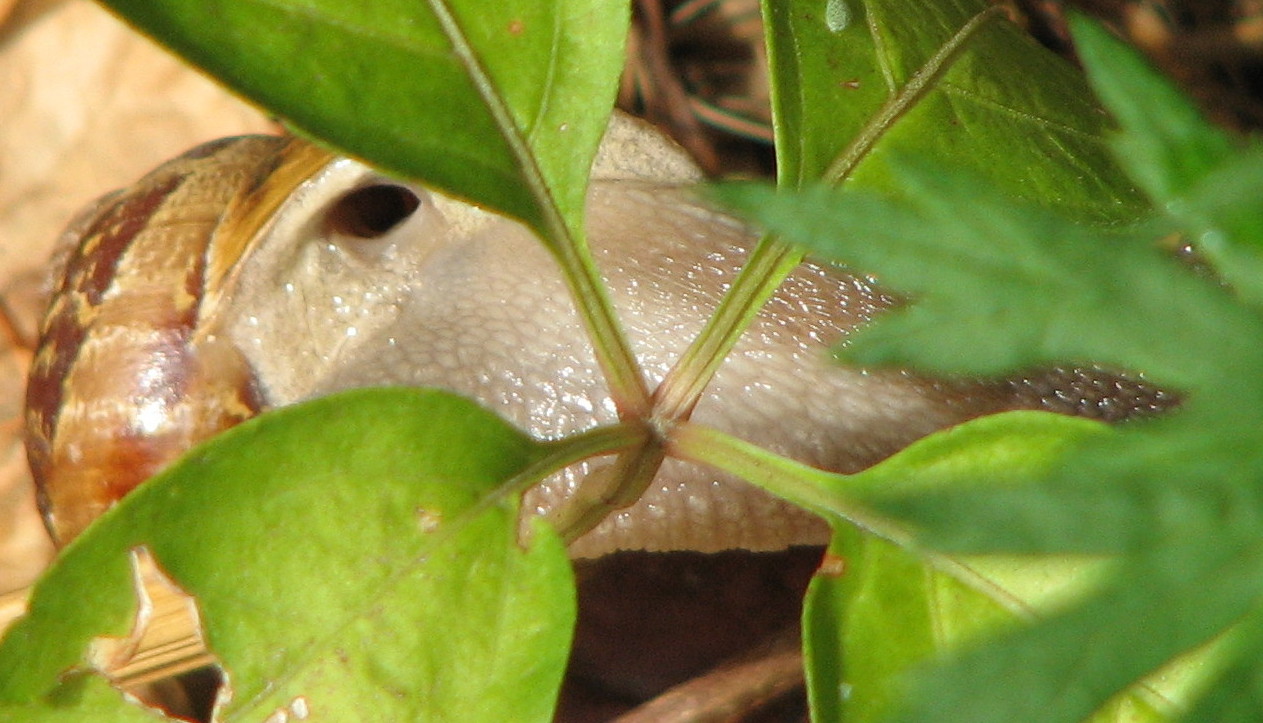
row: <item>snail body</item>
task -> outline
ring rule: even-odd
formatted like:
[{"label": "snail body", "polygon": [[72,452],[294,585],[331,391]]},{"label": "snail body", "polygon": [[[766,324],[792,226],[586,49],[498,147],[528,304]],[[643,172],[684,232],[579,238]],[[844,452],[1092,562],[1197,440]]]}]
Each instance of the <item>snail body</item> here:
[{"label": "snail body", "polygon": [[[83,450],[100,438],[153,440],[173,457],[196,440],[262,409],[370,384],[438,386],[471,396],[538,437],[554,438],[617,419],[615,410],[557,266],[523,225],[417,185],[398,182],[350,159],[325,157],[292,141],[243,137],[196,151],[157,170],[128,195],[108,201],[86,225],[46,320],[28,397],[29,448],[49,525],[60,539],[71,537],[120,489],[142,479],[162,462],[146,463],[123,484],[112,482],[118,463],[86,472]],[[813,465],[844,472],[860,470],[932,431],[990,412],[1068,404],[1071,412],[1100,416],[1163,403],[1150,389],[1073,370],[987,384],[939,382],[899,372],[846,369],[828,360],[829,347],[897,301],[867,279],[828,265],[804,263],[787,279],[721,367],[692,418]],[[685,156],[654,131],[620,116],[613,121],[593,169],[587,220],[592,248],[628,337],[652,385],[660,379],[704,324],[756,238],[750,229],[700,202],[692,191],[699,174]],[[571,547],[575,555],[592,556],[618,549],[770,549],[824,541],[827,530],[815,518],[740,481],[669,459],[639,502],[612,515]],[[161,303],[141,305],[143,285],[95,296],[84,289],[88,279],[101,277],[104,230],[133,215],[145,217],[130,244],[169,244],[157,230],[177,226],[196,242],[168,248],[160,262],[172,271],[152,284]],[[547,515],[573,496],[600,462],[567,469],[528,492],[525,510]],[[119,359],[173,355],[196,372],[149,372],[145,365],[106,361],[106,345],[117,342]],[[153,386],[170,429],[151,436],[143,410],[159,407],[141,390]],[[151,262],[130,248],[115,255],[113,284],[124,284],[126,266]],[[198,224],[157,223],[176,207],[199,208]],[[155,347],[152,333],[170,316],[179,328]],[[110,320],[140,306],[152,319],[124,323]],[[110,330],[132,323],[149,331],[125,339]],[[92,387],[94,378],[113,376],[118,388]],[[91,509],[84,515],[64,511],[84,503]],[[197,200],[173,195],[203,188]],[[83,430],[108,418],[93,435]]]}]

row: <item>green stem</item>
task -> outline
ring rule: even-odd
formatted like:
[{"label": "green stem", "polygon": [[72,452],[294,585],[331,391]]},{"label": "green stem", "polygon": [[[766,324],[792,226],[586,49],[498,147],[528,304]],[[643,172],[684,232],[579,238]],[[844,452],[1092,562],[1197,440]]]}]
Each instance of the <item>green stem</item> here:
[{"label": "green stem", "polygon": [[[655,413],[659,420],[686,419],[720,365],[745,329],[782,281],[802,259],[802,252],[782,241],[765,237],[756,248],[702,332],[668,374],[655,396],[658,403]],[[991,8],[976,15],[963,25],[884,105],[852,142],[831,163],[822,180],[835,186],[845,180],[869,153],[879,140],[909,108],[913,107],[946,71],[971,38],[988,22],[1001,16],[997,9]]]},{"label": "green stem", "polygon": [[540,217],[530,224],[558,260],[579,312],[593,342],[596,359],[604,374],[621,419],[646,418],[650,411],[650,394],[638,362],[620,326],[584,236],[582,218],[570,225],[558,205],[548,181],[542,172],[530,144],[452,10],[448,0],[425,0],[452,46],[452,51],[464,68],[518,163],[525,183],[538,203]]},{"label": "green stem", "polygon": [[503,483],[470,511],[470,515],[475,515],[512,497],[519,497],[544,479],[574,464],[595,457],[638,450],[648,447],[652,436],[644,424],[621,422],[613,425],[601,426],[557,440],[541,443],[542,451],[521,470]]},{"label": "green stem", "polygon": [[905,547],[910,547],[910,535],[894,523],[871,512],[858,503],[848,503],[835,491],[840,487],[860,488],[864,484],[863,477],[825,471],[780,455],[712,428],[692,423],[683,423],[672,430],[667,446],[670,456],[703,464],[733,474],[825,519],[834,527],[841,523],[849,523]]},{"label": "green stem", "polygon": [[572,498],[553,515],[552,522],[568,545],[594,528],[613,511],[629,506],[638,500],[655,476],[665,457],[665,451],[657,436],[645,426],[646,436],[640,444],[624,451],[610,467],[589,472]]},{"label": "green stem", "polygon": [[804,253],[800,248],[766,235],[755,248],[707,324],[668,373],[655,394],[655,418],[672,421],[686,419],[717,370],[742,334],[784,279],[801,261]]},{"label": "green stem", "polygon": [[545,452],[502,486],[486,503],[492,504],[510,495],[520,495],[545,478],[571,465],[593,457],[617,453],[619,458],[609,467],[589,473],[573,496],[553,513],[551,522],[568,545],[598,525],[611,511],[635,503],[655,475],[666,454],[657,435],[646,423],[624,422],[618,424],[601,427],[545,444]]},{"label": "green stem", "polygon": [[959,28],[908,80],[896,93],[892,94],[887,101],[860,131],[853,141],[836,157],[824,173],[823,180],[830,185],[837,185],[847,178],[878,142],[903,114],[915,106],[946,72],[959,54],[967,47],[967,43],[987,22],[1002,18],[1003,11],[997,7],[991,7],[977,14]]},{"label": "green stem", "polygon": [[1029,603],[1019,598],[975,566],[970,558],[940,553],[920,546],[908,529],[867,509],[861,503],[845,501],[839,489],[854,490],[856,498],[868,488],[867,475],[850,475],[827,472],[781,456],[712,428],[686,422],[674,429],[667,446],[671,456],[707,465],[735,475],[824,518],[834,530],[848,524],[908,551],[936,570],[951,576],[997,601],[1018,615],[1029,617],[1032,613]]},{"label": "green stem", "polygon": [[575,302],[579,316],[584,322],[593,345],[594,354],[603,373],[621,420],[647,420],[652,408],[651,396],[639,364],[620,325],[606,288],[585,241],[568,235],[562,241],[547,244],[557,259]]}]

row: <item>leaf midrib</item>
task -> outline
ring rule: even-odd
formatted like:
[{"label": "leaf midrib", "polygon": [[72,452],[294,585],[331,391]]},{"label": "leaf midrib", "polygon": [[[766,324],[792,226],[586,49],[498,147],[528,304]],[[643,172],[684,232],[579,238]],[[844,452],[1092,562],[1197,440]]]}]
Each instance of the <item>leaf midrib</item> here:
[{"label": "leaf midrib", "polygon": [[865,124],[851,141],[826,169],[822,181],[834,186],[845,180],[900,118],[936,87],[936,83],[947,71],[966,48],[968,42],[989,20],[1002,18],[999,7],[990,7],[976,14],[965,23],[899,88]]},{"label": "leaf midrib", "polygon": [[452,45],[454,54],[467,75],[518,164],[521,176],[537,205],[536,211],[541,214],[543,242],[554,248],[558,240],[568,236],[568,231],[526,138],[513,119],[511,112],[488,71],[481,63],[476,52],[446,0],[425,0],[437,20],[442,31]]}]

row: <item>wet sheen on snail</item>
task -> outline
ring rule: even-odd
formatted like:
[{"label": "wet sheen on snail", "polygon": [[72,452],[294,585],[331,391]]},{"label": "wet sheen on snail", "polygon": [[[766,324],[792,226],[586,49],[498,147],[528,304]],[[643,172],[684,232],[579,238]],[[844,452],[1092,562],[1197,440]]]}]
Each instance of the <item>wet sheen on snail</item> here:
[{"label": "wet sheen on snail", "polygon": [[[381,384],[443,387],[473,397],[539,438],[554,438],[616,420],[615,410],[563,280],[550,256],[522,225],[297,141],[244,136],[206,144],[164,165],[130,188],[103,199],[70,227],[28,389],[28,450],[48,527],[63,544],[120,497],[197,441],[266,409],[348,388]],[[863,469],[928,433],[981,415],[1017,408],[1045,409],[1111,420],[1171,404],[1170,397],[1145,385],[1092,370],[1068,369],[988,383],[936,381],[896,371],[868,371],[838,366],[827,359],[829,347],[897,301],[863,276],[808,261],[787,279],[719,370],[691,418],[807,463],[843,473]],[[657,131],[616,116],[594,164],[587,219],[592,248],[628,337],[652,385],[658,381],[701,328],[757,238],[745,225],[706,206],[691,190],[700,176],[690,161]],[[575,556],[597,556],[613,550],[770,550],[825,541],[821,521],[738,480],[676,460],[667,460],[645,494],[573,544]],[[603,463],[599,460],[558,473],[527,493],[525,511],[553,513]]]}]

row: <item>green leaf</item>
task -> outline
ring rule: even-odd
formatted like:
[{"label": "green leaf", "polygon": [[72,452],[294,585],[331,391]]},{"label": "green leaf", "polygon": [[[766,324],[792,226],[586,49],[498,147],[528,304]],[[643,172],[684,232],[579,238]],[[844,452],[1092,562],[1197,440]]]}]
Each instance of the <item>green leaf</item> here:
[{"label": "green leaf", "polygon": [[956,554],[1004,552],[1019,554],[1047,553],[1138,554],[1172,539],[1225,542],[1232,538],[1247,539],[1263,530],[1263,496],[1253,483],[1262,468],[1256,436],[1222,420],[1189,411],[1145,428],[1132,428],[1119,435],[1089,439],[1047,474],[1040,485],[990,489],[972,488],[962,485],[931,490],[892,490],[867,497],[880,512],[910,523],[929,546]]},{"label": "green leaf", "polygon": [[1123,132],[1115,140],[1119,161],[1124,164],[1129,174],[1155,201],[1164,202],[1190,189],[1234,152],[1234,143],[1225,132],[1205,121],[1196,108],[1172,83],[1154,70],[1137,51],[1112,38],[1107,30],[1095,22],[1075,15],[1072,24],[1077,52],[1084,63],[1093,90],[1119,123]]},{"label": "green leaf", "polygon": [[1208,642],[1248,611],[1263,592],[1263,570],[1258,542],[1240,546],[1170,546],[1154,549],[1150,555],[1130,557],[1108,584],[1082,604],[959,655],[924,680],[897,721],[967,721],[983,723],[1019,720],[1034,722],[1083,720],[1126,686],[1159,669],[1172,658]]},{"label": "green leaf", "polygon": [[87,719],[95,723],[150,723],[172,720],[153,710],[144,708],[126,700],[121,692],[110,687],[103,678],[97,676],[77,675],[63,682],[48,700],[24,704],[12,704],[0,703],[0,716],[6,720],[21,721],[25,723],[81,723]]},{"label": "green leaf", "polygon": [[1258,189],[1263,186],[1263,143],[1237,139],[1205,120],[1193,104],[1167,79],[1150,67],[1138,52],[1113,39],[1103,27],[1081,18],[1075,18],[1072,25],[1078,51],[1085,62],[1094,89],[1125,131],[1115,139],[1118,158],[1151,198],[1187,232],[1202,256],[1256,308],[1263,308],[1263,208],[1256,202]]},{"label": "green leaf", "polygon": [[[952,172],[906,159],[896,165],[906,197],[896,200],[864,192],[818,189],[795,196],[751,185],[723,189],[721,199],[767,228],[827,255],[871,271],[891,287],[916,298],[917,303],[850,337],[844,356],[857,364],[912,365],[950,374],[996,375],[1035,365],[1093,362],[1135,370],[1176,389],[1205,386],[1225,377],[1241,358],[1263,358],[1263,322],[1219,286],[1193,274],[1143,236],[1082,225],[1035,206],[1018,204],[968,172]],[[1189,349],[1214,350],[1216,354],[1190,355]]]},{"label": "green leaf", "polygon": [[[983,0],[762,0],[780,186],[794,189],[818,182],[904,192],[890,165],[890,158],[907,155],[970,170],[1013,195],[1099,219],[1131,219],[1145,206],[1108,152],[1105,136],[1108,120],[1093,103],[1082,75],[1006,21],[999,9]],[[660,395],[669,411],[692,408],[705,384],[762,305],[802,257],[802,250],[778,238],[764,238],[696,341],[667,378]],[[858,258],[845,258],[846,265],[868,271]]]},{"label": "green leaf", "polygon": [[1258,663],[1263,650],[1263,628],[1257,611],[1217,642],[1218,665],[1203,667],[1211,669],[1201,671],[1201,678],[1214,677],[1213,683],[1199,691],[1200,695],[1182,718],[1182,723],[1221,723],[1225,721],[1247,721],[1257,719],[1259,710],[1263,710],[1263,674]]},{"label": "green leaf", "polygon": [[233,694],[223,720],[260,720],[301,695],[309,709],[331,719],[355,720],[367,711],[384,720],[549,720],[564,668],[574,612],[573,584],[564,547],[554,535],[538,525],[529,547],[518,544],[518,509],[512,497],[498,501],[500,487],[541,453],[541,448],[497,417],[462,398],[437,390],[359,390],[281,410],[229,430],[126,498],[67,549],[36,588],[29,614],[12,628],[0,648],[0,702],[30,705],[55,692],[63,672],[85,666],[84,654],[93,637],[126,634],[135,606],[128,552],[143,546],[174,581],[197,598],[208,646],[226,671]]},{"label": "green leaf", "polygon": [[767,27],[780,184],[797,187],[820,180],[843,180],[897,190],[886,161],[893,152],[931,159],[942,165],[971,169],[1012,194],[1096,217],[1117,218],[1134,215],[1143,205],[1110,156],[1104,137],[1107,121],[1092,100],[1082,75],[1009,23],[998,10],[983,0],[944,0],[940,2],[869,0],[768,0],[763,3]]},{"label": "green leaf", "polygon": [[[1127,666],[1107,657],[1117,677],[1101,676],[1095,668],[1087,680],[1106,680],[1089,705],[1068,712],[1043,700],[1045,711],[1016,707],[1014,699],[1034,694],[1010,669],[1023,664],[1033,680],[1055,686],[1069,676],[1047,674],[1054,661],[1037,657],[1051,648],[1071,656],[1090,645],[1063,643],[1064,629],[1022,649],[1032,660],[1013,653],[986,671],[966,652],[952,678],[940,675],[934,688],[915,688],[909,676],[940,656],[967,648],[1004,631],[1021,630],[1015,623],[1051,614],[1084,594],[1104,573],[1100,561],[1081,558],[1005,559],[933,555],[928,560],[912,555],[912,549],[838,526],[831,551],[843,563],[840,577],[817,577],[810,592],[803,619],[814,710],[825,712],[817,720],[882,721],[915,694],[925,705],[906,720],[1080,720],[1097,710],[1096,721],[1165,721],[1160,709],[1171,707],[1150,689],[1117,697],[1120,689],[1138,682],[1156,666],[1137,655]],[[928,437],[866,472],[837,479],[833,509],[839,515],[854,507],[856,497],[869,501],[887,496],[967,489],[979,497],[1029,489],[1031,480],[1080,448],[1120,436],[1096,423],[1038,413],[1015,413],[977,420]],[[1189,641],[1166,639],[1149,645],[1159,663],[1187,649]],[[1166,611],[1150,611],[1132,627],[1152,632]],[[957,685],[956,707],[939,714],[943,687]],[[1178,699],[1187,694],[1185,686],[1173,683],[1161,691]],[[1094,607],[1080,620],[1087,629],[1102,617]],[[1140,603],[1125,599],[1129,588],[1123,586],[1122,602],[1114,597],[1100,606]],[[947,519],[954,510],[925,505],[926,510]],[[1129,656],[1130,638],[1113,649],[1118,657]],[[980,706],[993,701],[997,710],[991,719]],[[847,692],[844,700],[829,702],[840,686]],[[827,713],[833,706],[846,714],[839,718]],[[1177,608],[1170,615],[1189,614],[1187,608]],[[1207,629],[1216,630],[1216,621],[1207,621]],[[939,717],[921,718],[933,709]],[[816,661],[817,650],[829,651]],[[993,671],[994,681],[981,677]],[[1061,661],[1072,669],[1076,661]]]},{"label": "green leaf", "polygon": [[[1203,123],[1185,102],[1153,84],[1152,73],[1117,52],[1099,32],[1085,57],[1124,127],[1119,144],[1127,164],[1161,207],[1156,218],[1137,228],[1107,229],[1085,224],[1083,218],[1020,204],[981,174],[904,155],[889,162],[900,196],[818,191],[788,202],[766,190],[734,192],[740,205],[773,230],[877,274],[916,302],[854,338],[848,358],[988,375],[1048,363],[1101,363],[1142,373],[1183,397],[1181,409],[1156,422],[1130,424],[1116,434],[1085,438],[1064,461],[1031,471],[1041,484],[983,486],[965,479],[971,467],[981,481],[990,472],[979,456],[968,457],[961,478],[932,488],[892,484],[880,492],[870,483],[862,497],[877,509],[837,509],[876,531],[912,531],[939,554],[1074,552],[1115,553],[1114,571],[1095,592],[1040,622],[955,654],[949,663],[924,677],[900,721],[1079,721],[1097,711],[1123,689],[1215,639],[1243,619],[1256,618],[1263,595],[1263,498],[1258,483],[1263,471],[1258,433],[1263,397],[1263,347],[1255,250],[1263,240],[1255,206],[1263,164],[1251,146],[1225,159],[1222,133],[1201,137]],[[1258,675],[1254,644],[1218,663],[1197,716],[1258,717],[1227,701],[1250,692]],[[1223,278],[1216,280],[1180,263],[1155,241],[1155,230],[1187,231]],[[821,478],[805,477],[814,487],[798,495],[820,504]],[[884,464],[899,470],[915,446]]]},{"label": "green leaf", "polygon": [[104,0],[113,11],[247,97],[279,115],[295,130],[324,140],[391,171],[424,180],[451,193],[515,216],[551,236],[554,212],[579,229],[589,168],[613,103],[628,23],[628,4],[617,0],[507,0],[491,3],[470,0],[380,0],[370,3],[347,3],[340,0]]},{"label": "green leaf", "polygon": [[[1012,621],[1012,613],[996,601],[952,577],[929,568],[911,552],[847,526],[837,528],[826,559],[825,571],[817,574],[808,591],[803,614],[804,644],[811,704],[815,720],[859,723],[881,719],[906,692],[902,675],[913,666],[985,630],[994,629]],[[840,570],[828,572],[830,559]]]},{"label": "green leaf", "polygon": [[[976,420],[922,439],[899,454],[863,472],[851,475],[832,474],[810,469],[714,431],[695,427],[685,428],[675,442],[685,458],[706,463],[744,477],[770,491],[813,510],[834,522],[835,536],[829,553],[809,591],[803,618],[807,676],[814,720],[881,721],[913,690],[907,676],[939,656],[1059,608],[1090,591],[1104,571],[1102,560],[1086,558],[986,558],[928,553],[911,545],[906,529],[890,519],[875,515],[865,504],[895,496],[964,489],[993,494],[1029,487],[1030,480],[1087,444],[1119,435],[1100,423],[1043,413],[1015,412]],[[1152,702],[1162,699],[1151,691],[1121,696],[1099,715],[1101,721],[1162,720]],[[1172,683],[1161,690],[1162,695],[1183,696],[1186,688]]]},{"label": "green leaf", "polygon": [[[830,555],[840,570],[834,575],[819,573],[809,590],[804,613],[804,648],[808,653],[808,675],[814,720],[854,723],[885,720],[906,701],[913,688],[911,675],[938,657],[1014,628],[1080,591],[1091,578],[1099,577],[1099,565],[1092,561],[960,559],[960,569],[937,569],[908,550],[852,529],[840,528],[835,535]],[[1151,690],[1140,689],[1119,697],[1092,719],[1099,723],[1167,720],[1159,709],[1171,707]]]}]

